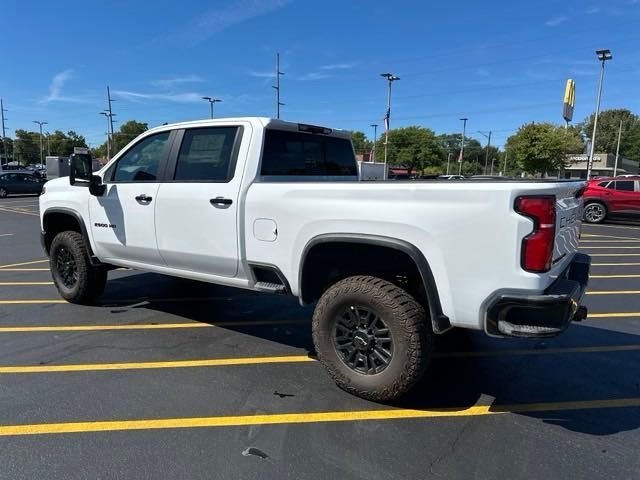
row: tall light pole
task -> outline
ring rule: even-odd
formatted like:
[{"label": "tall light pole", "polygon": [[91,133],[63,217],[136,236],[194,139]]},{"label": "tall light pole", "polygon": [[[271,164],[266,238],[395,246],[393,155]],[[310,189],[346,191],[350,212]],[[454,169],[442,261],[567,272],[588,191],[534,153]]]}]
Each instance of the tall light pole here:
[{"label": "tall light pole", "polygon": [[623,120],[621,118],[620,123],[618,137],[617,144],[615,161],[614,166],[613,176],[615,177],[617,173],[618,162],[619,158],[619,154],[621,139],[622,128],[623,124]]},{"label": "tall light pole", "polygon": [[208,101],[210,106],[210,118],[212,119],[214,118],[213,113],[213,106],[215,103],[219,103],[223,101],[220,99],[215,98],[207,96],[204,97],[202,97],[202,99]]},{"label": "tall light pole", "polygon": [[460,118],[461,121],[463,121],[463,130],[462,137],[460,154],[459,159],[459,175],[461,175],[462,163],[463,163],[464,155],[465,140],[466,132],[466,124],[468,120],[468,118],[464,117],[466,118]]},{"label": "tall light pole", "polygon": [[487,139],[486,154],[485,158],[484,173],[486,175],[488,164],[488,160],[490,143],[491,139],[492,131],[489,131],[488,134],[485,133],[481,131],[477,131]]},{"label": "tall light pole", "polygon": [[280,69],[280,56],[279,51],[276,55],[276,68],[275,73],[276,85],[272,86],[276,93],[276,118],[280,120],[280,107],[286,105],[280,101],[280,77],[285,74]]},{"label": "tall light pole", "polygon": [[50,132],[45,132],[47,140],[47,155],[49,156],[51,155],[50,144]]},{"label": "tall light pole", "polygon": [[595,149],[595,142],[598,118],[600,109],[603,79],[604,78],[605,62],[612,59],[612,55],[610,49],[602,49],[595,52],[601,64],[601,69],[600,74],[598,91],[592,136],[590,148],[590,153],[588,158],[587,173],[587,179],[591,179],[591,174],[593,162],[593,158]]},{"label": "tall light pole", "polygon": [[[3,105],[3,99],[0,99],[0,113],[2,128],[2,136],[3,150],[3,154],[6,160],[5,163],[9,164],[8,163],[8,154],[6,146],[5,120],[4,113],[6,110]],[[0,160],[0,166],[2,162],[2,161],[1,157]]]},{"label": "tall light pole", "polygon": [[43,136],[42,129],[43,125],[45,125],[49,123],[45,121],[32,121],[35,123],[39,125],[40,135],[40,163],[42,168],[44,166],[43,159]]},{"label": "tall light pole", "polygon": [[370,126],[374,128],[374,138],[371,159],[372,162],[375,162],[376,147],[377,139],[377,130],[378,124],[371,124]]},{"label": "tall light pole", "polygon": [[392,82],[399,80],[401,78],[390,73],[382,73],[380,76],[387,79],[388,86],[387,107],[386,114],[384,119],[385,127],[384,159],[384,179],[387,180],[387,169],[388,147],[388,140],[390,125],[391,98]]}]

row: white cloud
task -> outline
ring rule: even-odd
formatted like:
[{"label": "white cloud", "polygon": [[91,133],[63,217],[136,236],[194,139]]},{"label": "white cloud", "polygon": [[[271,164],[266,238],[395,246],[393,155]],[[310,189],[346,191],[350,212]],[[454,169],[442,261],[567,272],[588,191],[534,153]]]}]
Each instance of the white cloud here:
[{"label": "white cloud", "polygon": [[173,93],[153,93],[137,92],[122,90],[112,90],[113,95],[122,99],[140,103],[146,101],[153,100],[157,100],[181,103],[193,103],[202,101],[202,95],[195,92]]},{"label": "white cloud", "polygon": [[326,71],[335,70],[342,70],[349,69],[353,68],[356,64],[357,63],[339,63],[337,64],[333,64],[325,65],[320,67],[320,70],[328,70]]},{"label": "white cloud", "polygon": [[555,27],[560,25],[568,20],[568,17],[564,16],[559,16],[550,19],[545,22],[545,25],[549,27]]},{"label": "white cloud", "polygon": [[178,84],[189,83],[200,83],[205,81],[205,79],[198,75],[190,74],[192,75],[177,76],[161,79],[154,80],[150,83],[154,86],[159,87],[169,88],[174,86]]},{"label": "white cloud", "polygon": [[81,103],[87,103],[89,100],[85,97],[77,97],[65,96],[61,93],[66,82],[73,77],[74,69],[67,69],[54,75],[51,81],[48,95],[40,100],[39,103],[48,103],[56,101],[60,102]]},{"label": "white cloud", "polygon": [[236,0],[224,7],[217,5],[212,9],[197,16],[190,24],[174,35],[174,39],[183,40],[191,44],[196,44],[206,40],[213,35],[233,26],[274,11],[284,7],[294,0]]},{"label": "white cloud", "polygon": [[306,74],[305,74],[296,78],[297,80],[306,81],[312,81],[325,79],[333,77],[334,76],[327,73],[321,72],[311,72]]}]

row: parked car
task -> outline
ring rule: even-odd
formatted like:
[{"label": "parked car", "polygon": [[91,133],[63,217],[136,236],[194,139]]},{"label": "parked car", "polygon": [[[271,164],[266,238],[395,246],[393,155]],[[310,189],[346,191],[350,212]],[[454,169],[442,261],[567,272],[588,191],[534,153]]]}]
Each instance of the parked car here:
[{"label": "parked car", "polygon": [[376,401],[395,400],[419,382],[433,353],[432,338],[454,327],[479,330],[496,337],[547,337],[561,334],[573,320],[585,319],[587,312],[580,302],[586,288],[590,259],[578,251],[584,182],[533,180],[486,182],[467,180],[404,183],[386,182],[357,182],[357,165],[349,132],[264,118],[247,118],[209,120],[166,125],[144,132],[97,172],[92,172],[89,155],[70,158],[70,177],[50,180],[39,199],[42,243],[50,260],[54,283],[62,297],[73,303],[90,303],[102,294],[110,267],[122,266],[263,292],[297,296],[302,304],[316,304],[311,327],[318,358],[342,389]]},{"label": "parked car", "polygon": [[9,194],[41,194],[45,180],[27,171],[11,171],[13,172],[0,173],[0,198],[4,198]]},{"label": "parked car", "polygon": [[466,178],[462,175],[442,175],[438,176],[438,179],[445,180],[459,180],[464,179]]},{"label": "parked car", "polygon": [[633,216],[640,217],[640,176],[618,176],[620,177],[601,178],[590,181],[584,194],[584,220],[589,223],[601,223],[606,219],[612,217],[629,217]]}]

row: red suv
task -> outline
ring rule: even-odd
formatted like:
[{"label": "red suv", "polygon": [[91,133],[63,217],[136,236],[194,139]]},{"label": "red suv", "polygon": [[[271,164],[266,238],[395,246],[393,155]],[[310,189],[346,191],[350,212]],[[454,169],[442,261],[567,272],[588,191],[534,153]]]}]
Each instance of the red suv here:
[{"label": "red suv", "polygon": [[635,216],[640,217],[640,176],[627,176],[623,177],[600,178],[589,181],[587,188],[584,193],[584,218],[587,223],[600,223],[609,217],[618,216]]}]

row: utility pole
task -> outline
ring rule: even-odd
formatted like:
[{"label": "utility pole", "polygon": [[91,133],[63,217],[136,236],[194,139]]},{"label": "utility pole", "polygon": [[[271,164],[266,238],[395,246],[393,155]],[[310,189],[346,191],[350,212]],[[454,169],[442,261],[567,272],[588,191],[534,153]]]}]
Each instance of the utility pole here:
[{"label": "utility pole", "polygon": [[280,120],[280,107],[286,105],[280,101],[280,77],[285,73],[280,71],[280,56],[279,51],[276,55],[276,69],[275,71],[276,85],[272,87],[275,89],[276,95],[276,118]]},{"label": "utility pole", "polygon": [[466,132],[466,124],[468,120],[469,119],[465,117],[460,119],[463,123],[463,130],[462,137],[460,154],[459,159],[459,175],[461,175],[462,163],[463,163],[464,155],[465,140]]},{"label": "utility pole", "polygon": [[488,162],[489,150],[492,132],[493,131],[489,131],[487,135],[481,131],[477,131],[487,139],[486,154],[485,159],[484,172],[485,176],[487,172]]},{"label": "utility pole", "polygon": [[105,111],[101,111],[103,112],[99,112],[99,114],[104,115],[107,120],[107,140],[106,144],[107,148],[107,160],[111,160],[111,150],[110,148],[111,140],[110,123],[111,125],[109,113]]},{"label": "utility pole", "polygon": [[503,175],[506,176],[506,170],[507,162],[508,152],[509,151],[505,150],[504,160]]},{"label": "utility pole", "polygon": [[110,88],[111,87],[107,86],[108,106],[108,116],[110,129],[110,133],[111,141],[114,145],[114,150],[115,148],[115,142],[113,124],[113,116],[117,115],[112,113],[112,104],[113,100],[110,95]]},{"label": "utility pole", "polygon": [[47,140],[47,155],[49,156],[51,155],[50,144],[50,132],[45,132]]},{"label": "utility pole", "polygon": [[594,152],[598,118],[600,109],[601,97],[605,66],[605,62],[612,59],[612,55],[609,49],[605,49],[603,50],[597,50],[596,53],[601,63],[601,68],[595,114],[590,151],[587,168],[587,180],[591,179],[591,173],[592,169]]},{"label": "utility pole", "polygon": [[[6,160],[5,163],[8,163],[8,155],[6,146],[6,142],[5,121],[4,112],[7,111],[3,106],[3,99],[0,98],[0,113],[2,121],[2,134],[3,150],[4,156]],[[2,163],[0,157],[0,164]]]},{"label": "utility pole", "polygon": [[48,124],[48,122],[44,121],[32,121],[35,123],[39,125],[40,135],[40,163],[42,168],[44,166],[43,157],[43,139],[42,126]]},{"label": "utility pole", "polygon": [[450,161],[452,154],[451,152],[448,153],[447,164],[446,175],[449,175],[449,171]]},{"label": "utility pole", "polygon": [[390,73],[382,73],[381,76],[387,79],[388,86],[387,107],[386,114],[384,119],[385,127],[384,159],[384,174],[383,179],[386,180],[388,175],[387,172],[388,146],[388,141],[390,126],[391,98],[392,82],[399,80],[401,78]]},{"label": "utility pole", "polygon": [[374,138],[370,161],[375,162],[376,147],[377,139],[377,130],[378,124],[371,124],[370,126],[374,128]]},{"label": "utility pole", "polygon": [[619,153],[621,140],[621,136],[623,121],[621,118],[620,123],[618,137],[617,144],[615,161],[614,166],[613,176],[615,177],[617,173],[618,162],[619,158]]}]

